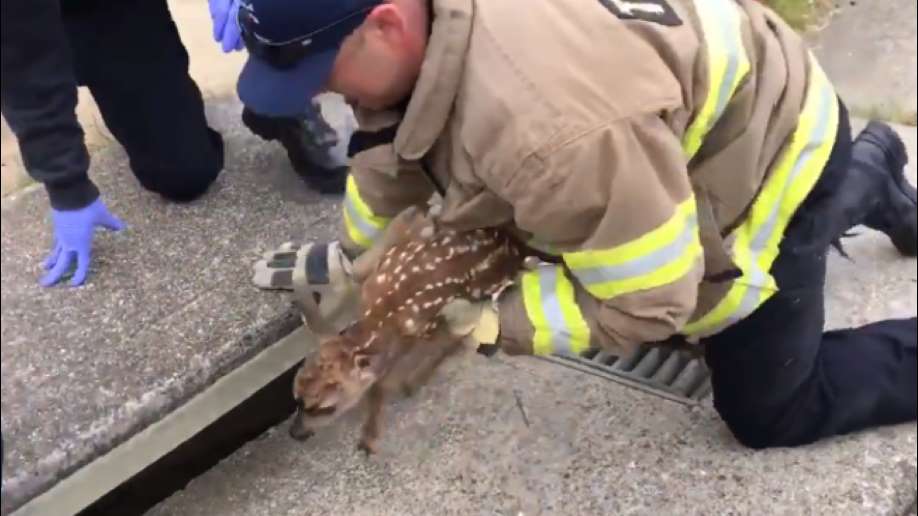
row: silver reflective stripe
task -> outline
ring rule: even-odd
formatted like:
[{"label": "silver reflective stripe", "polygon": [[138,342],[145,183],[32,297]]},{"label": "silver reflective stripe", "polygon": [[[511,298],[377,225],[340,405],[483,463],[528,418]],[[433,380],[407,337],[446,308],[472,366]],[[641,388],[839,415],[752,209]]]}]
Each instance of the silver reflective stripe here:
[{"label": "silver reflective stripe", "polygon": [[[738,309],[731,315],[717,328],[721,329],[731,325],[745,318],[758,308],[761,290],[765,285],[768,275],[761,269],[759,257],[767,250],[767,243],[773,235],[778,222],[783,201],[793,186],[802,169],[811,158],[813,153],[820,147],[827,136],[828,126],[831,113],[831,96],[828,89],[822,88],[820,93],[819,106],[819,118],[810,135],[807,143],[801,151],[787,180],[782,187],[782,191],[778,201],[771,208],[768,218],[757,231],[750,243],[750,265],[749,278],[741,280],[747,282],[749,287],[745,293]],[[819,87],[819,83],[814,83],[812,87]]]},{"label": "silver reflective stripe", "polygon": [[683,148],[688,158],[693,158],[703,145],[705,139],[710,129],[716,125],[726,108],[741,80],[750,71],[750,64],[742,38],[741,23],[741,10],[734,0],[696,0],[694,2],[704,36],[708,70],[708,95],[701,104],[695,119],[687,129],[683,137]]},{"label": "silver reflective stripe", "polygon": [[[827,135],[827,128],[830,115],[830,97],[827,90],[823,88],[820,95],[819,114],[819,119],[810,136],[809,140],[802,150],[795,163],[791,173],[783,186],[781,195],[779,199],[785,199],[789,191],[793,186],[803,167],[811,159],[812,153],[818,149]],[[756,257],[766,250],[767,242],[774,233],[779,217],[779,210],[782,204],[779,202],[772,206],[767,220],[758,231],[750,243],[750,248]],[[812,86],[817,87],[818,83]]]},{"label": "silver reflective stripe", "polygon": [[555,353],[571,356],[576,356],[573,350],[572,335],[566,324],[561,308],[557,291],[557,273],[554,267],[543,267],[538,270],[542,306],[545,317],[551,331],[552,347]]},{"label": "silver reflective stripe", "polygon": [[697,227],[697,219],[692,216],[683,230],[674,241],[651,253],[614,266],[600,266],[588,268],[572,268],[578,279],[586,285],[600,284],[612,281],[619,281],[652,273],[667,264],[683,256],[693,243]]},{"label": "silver reflective stripe", "polygon": [[[722,16],[719,25],[728,49],[727,69],[718,89],[717,103],[713,123],[719,119],[732,95],[731,87],[734,83],[739,69],[740,55],[743,51],[737,10],[736,6],[734,9],[718,9],[714,11]],[[730,46],[733,42],[737,46]]]},{"label": "silver reflective stripe", "polygon": [[347,212],[349,219],[363,235],[372,241],[374,241],[378,238],[380,231],[366,220],[362,216],[354,205],[354,201],[347,195],[344,200],[344,208]]}]

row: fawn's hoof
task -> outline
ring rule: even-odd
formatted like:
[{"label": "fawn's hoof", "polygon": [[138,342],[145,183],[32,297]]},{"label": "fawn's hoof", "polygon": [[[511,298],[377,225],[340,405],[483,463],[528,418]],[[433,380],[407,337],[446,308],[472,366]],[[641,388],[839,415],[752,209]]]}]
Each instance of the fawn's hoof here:
[{"label": "fawn's hoof", "polygon": [[406,398],[410,398],[414,396],[417,392],[417,388],[413,384],[409,383],[402,383],[401,388],[402,395]]},{"label": "fawn's hoof", "polygon": [[362,438],[358,443],[357,448],[361,451],[368,457],[376,453],[377,451],[377,445],[375,439]]}]

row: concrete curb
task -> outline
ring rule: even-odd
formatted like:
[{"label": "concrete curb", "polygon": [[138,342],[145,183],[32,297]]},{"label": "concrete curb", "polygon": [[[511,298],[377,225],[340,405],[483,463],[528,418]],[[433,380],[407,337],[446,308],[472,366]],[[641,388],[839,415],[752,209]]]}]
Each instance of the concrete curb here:
[{"label": "concrete curb", "polygon": [[41,495],[31,500],[11,514],[15,516],[27,516],[76,514],[196,434],[303,359],[315,338],[301,327],[272,345],[157,422],[152,424],[117,447],[78,470]]}]

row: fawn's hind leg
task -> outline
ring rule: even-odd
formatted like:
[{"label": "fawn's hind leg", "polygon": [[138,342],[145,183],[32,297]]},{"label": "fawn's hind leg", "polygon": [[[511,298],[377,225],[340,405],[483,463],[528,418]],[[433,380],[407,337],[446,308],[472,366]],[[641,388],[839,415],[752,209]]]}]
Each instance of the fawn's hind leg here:
[{"label": "fawn's hind leg", "polygon": [[367,393],[367,417],[362,429],[362,435],[357,447],[367,455],[373,454],[377,451],[377,447],[381,431],[383,412],[383,407],[385,400],[385,389],[379,382],[375,382],[370,388]]},{"label": "fawn's hind leg", "polygon": [[413,396],[419,389],[429,381],[443,362],[462,349],[463,342],[461,338],[457,338],[447,334],[438,334],[429,342],[420,343],[416,348],[416,352],[422,354],[415,368],[404,376],[401,386],[402,394],[407,397]]}]

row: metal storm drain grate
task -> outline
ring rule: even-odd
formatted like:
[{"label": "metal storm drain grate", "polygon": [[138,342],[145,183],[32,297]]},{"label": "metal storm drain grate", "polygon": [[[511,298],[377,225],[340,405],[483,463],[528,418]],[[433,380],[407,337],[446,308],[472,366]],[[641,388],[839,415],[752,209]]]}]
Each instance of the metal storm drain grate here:
[{"label": "metal storm drain grate", "polygon": [[710,374],[702,359],[694,357],[685,351],[666,348],[645,346],[640,348],[633,355],[625,357],[617,357],[598,350],[592,350],[579,357],[555,355],[546,358],[546,360],[606,378],[653,394],[684,403],[697,403],[711,393]]}]

